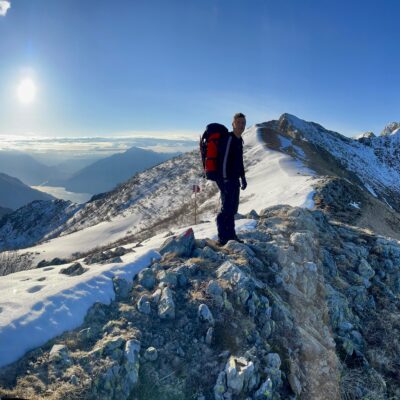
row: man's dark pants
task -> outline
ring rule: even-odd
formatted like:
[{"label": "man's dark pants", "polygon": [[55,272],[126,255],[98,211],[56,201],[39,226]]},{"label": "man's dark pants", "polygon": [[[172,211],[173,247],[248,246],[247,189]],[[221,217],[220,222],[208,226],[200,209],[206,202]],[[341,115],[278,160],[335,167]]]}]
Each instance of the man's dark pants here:
[{"label": "man's dark pants", "polygon": [[217,180],[217,184],[221,194],[221,210],[217,216],[216,220],[218,231],[218,236],[221,241],[227,241],[236,238],[234,217],[238,210],[240,190],[240,185],[239,178],[235,179]]}]

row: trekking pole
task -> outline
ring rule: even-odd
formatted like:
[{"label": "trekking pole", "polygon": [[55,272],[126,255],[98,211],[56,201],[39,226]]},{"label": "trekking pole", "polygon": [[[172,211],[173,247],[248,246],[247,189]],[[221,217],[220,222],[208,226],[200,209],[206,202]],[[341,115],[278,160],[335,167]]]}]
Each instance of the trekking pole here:
[{"label": "trekking pole", "polygon": [[200,186],[198,184],[194,184],[192,188],[192,190],[194,194],[194,223],[196,226],[197,222],[197,197],[196,197],[198,192],[200,192]]},{"label": "trekking pole", "polygon": [[197,204],[196,200],[197,190],[195,191],[194,202],[195,218],[194,224],[196,225],[197,223]]}]

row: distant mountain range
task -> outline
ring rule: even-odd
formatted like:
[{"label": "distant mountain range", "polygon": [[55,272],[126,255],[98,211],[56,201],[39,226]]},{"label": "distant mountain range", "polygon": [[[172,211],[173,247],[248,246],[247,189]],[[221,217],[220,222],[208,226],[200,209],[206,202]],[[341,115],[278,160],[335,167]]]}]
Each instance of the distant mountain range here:
[{"label": "distant mountain range", "polygon": [[21,180],[26,184],[31,185],[39,185],[49,180],[59,176],[59,170],[55,167],[50,167],[43,164],[34,159],[31,155],[17,151],[8,151],[0,150],[0,172],[17,178]]},{"label": "distant mountain range", "polygon": [[33,189],[26,185],[18,179],[10,176],[0,172],[0,207],[15,210],[35,200],[50,200],[54,199],[54,197],[42,192]]},{"label": "distant mountain range", "polygon": [[145,170],[176,156],[176,153],[160,153],[135,147],[132,147],[125,152],[116,154],[97,161],[75,173],[72,177],[66,180],[50,180],[48,185],[53,186],[63,186],[67,191],[95,194],[104,192],[113,189],[116,185],[125,181],[137,173]]}]

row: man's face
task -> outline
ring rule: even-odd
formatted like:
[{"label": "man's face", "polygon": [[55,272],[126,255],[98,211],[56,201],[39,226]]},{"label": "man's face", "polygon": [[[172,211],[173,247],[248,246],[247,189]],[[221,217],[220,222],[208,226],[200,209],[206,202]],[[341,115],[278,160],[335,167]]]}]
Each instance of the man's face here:
[{"label": "man's face", "polygon": [[236,136],[240,137],[244,131],[246,126],[246,119],[241,117],[237,118],[235,118],[232,123],[233,131]]}]

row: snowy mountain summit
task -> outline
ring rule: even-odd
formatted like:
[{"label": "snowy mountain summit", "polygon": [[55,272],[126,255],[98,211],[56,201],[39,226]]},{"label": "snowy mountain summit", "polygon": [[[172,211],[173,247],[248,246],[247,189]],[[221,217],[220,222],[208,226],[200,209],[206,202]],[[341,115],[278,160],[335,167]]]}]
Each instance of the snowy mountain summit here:
[{"label": "snowy mountain summit", "polygon": [[382,136],[386,136],[391,135],[396,133],[396,132],[400,127],[400,122],[391,122],[384,128],[380,135]]},{"label": "snowy mountain summit", "polygon": [[[400,223],[398,132],[376,137],[369,135],[355,140],[285,113],[279,119],[255,125],[244,132],[244,155],[248,188],[243,192],[235,226],[243,243],[231,241],[222,247],[216,245],[215,215],[220,203],[215,183],[201,180],[200,156],[197,151],[186,153],[133,176],[110,192],[99,194],[82,206],[66,203],[53,204],[46,214],[46,202],[26,206],[2,220],[0,230],[3,248],[21,248],[12,255],[31,259],[30,269],[0,276],[0,396],[60,399],[180,399],[215,400],[234,399],[271,400],[379,399],[400,398],[399,370],[400,264]],[[34,245],[21,235],[25,225],[38,242]],[[191,186],[199,184],[202,191],[194,197]],[[194,201],[196,201],[196,221],[194,225]]]}]

